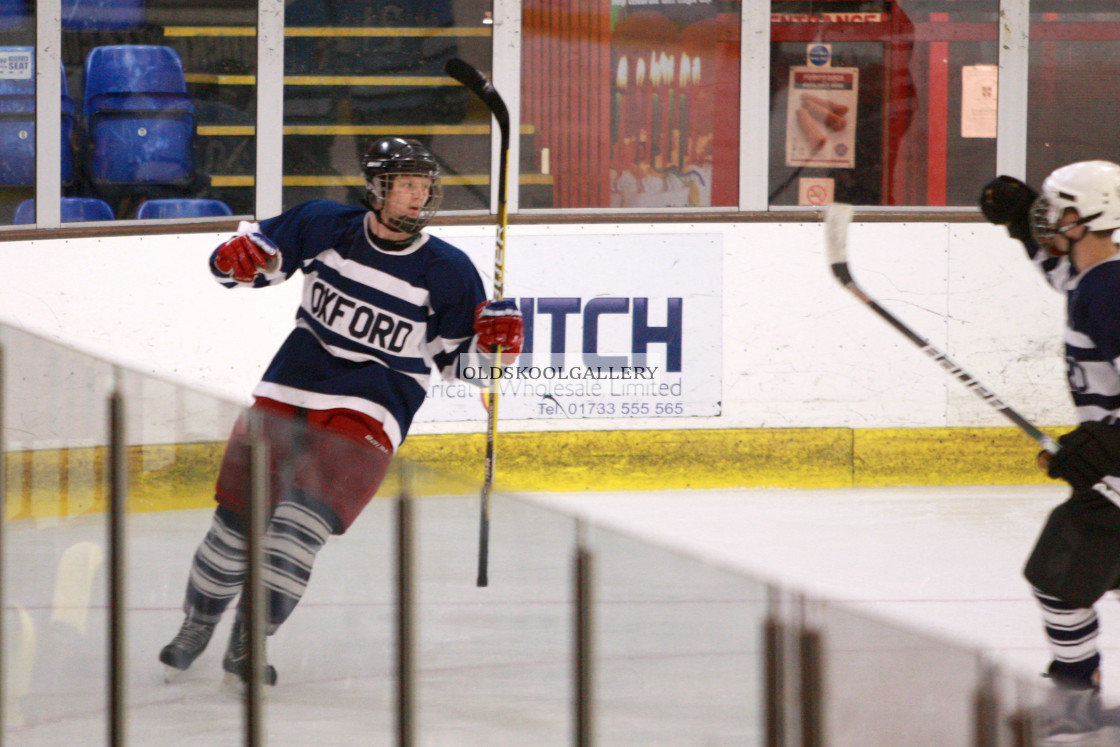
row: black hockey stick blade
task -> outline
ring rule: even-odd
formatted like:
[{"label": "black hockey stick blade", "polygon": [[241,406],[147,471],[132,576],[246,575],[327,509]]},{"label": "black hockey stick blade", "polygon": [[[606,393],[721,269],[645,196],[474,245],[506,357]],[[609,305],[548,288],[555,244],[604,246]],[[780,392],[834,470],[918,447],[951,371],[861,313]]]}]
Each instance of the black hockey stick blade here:
[{"label": "black hockey stick blade", "polygon": [[825,211],[825,239],[827,260],[836,279],[849,291],[971,391],[1041,445],[1045,451],[1054,454],[1058,449],[1057,443],[995,394],[945,354],[880,305],[863,291],[855,281],[848,266],[847,255],[847,236],[853,213],[852,205],[833,203]]},{"label": "black hockey stick blade", "polygon": [[445,70],[448,75],[466,87],[482,100],[498,122],[504,141],[508,141],[509,121],[509,113],[504,101],[491,82],[481,71],[472,65],[458,58],[451,58],[445,65]]},{"label": "black hockey stick blade", "polygon": [[846,285],[853,281],[847,268],[847,236],[848,228],[853,216],[853,209],[851,205],[843,203],[832,203],[826,209],[825,215],[826,247],[827,258],[833,273],[841,283]]}]

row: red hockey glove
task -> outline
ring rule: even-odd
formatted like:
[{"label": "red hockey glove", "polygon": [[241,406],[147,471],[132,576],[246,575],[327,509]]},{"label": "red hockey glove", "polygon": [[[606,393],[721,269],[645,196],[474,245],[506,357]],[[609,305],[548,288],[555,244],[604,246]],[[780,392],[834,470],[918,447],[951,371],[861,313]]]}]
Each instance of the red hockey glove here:
[{"label": "red hockey glove", "polygon": [[278,268],[280,259],[278,247],[261,233],[248,233],[236,236],[222,244],[215,252],[213,263],[217,271],[240,283],[252,283],[260,272],[273,272]]},{"label": "red hockey glove", "polygon": [[477,350],[483,353],[491,353],[499,344],[502,348],[502,362],[507,365],[514,362],[521,350],[523,342],[523,318],[516,306],[515,300],[506,300],[480,303],[476,308],[475,313],[474,329],[478,337]]}]

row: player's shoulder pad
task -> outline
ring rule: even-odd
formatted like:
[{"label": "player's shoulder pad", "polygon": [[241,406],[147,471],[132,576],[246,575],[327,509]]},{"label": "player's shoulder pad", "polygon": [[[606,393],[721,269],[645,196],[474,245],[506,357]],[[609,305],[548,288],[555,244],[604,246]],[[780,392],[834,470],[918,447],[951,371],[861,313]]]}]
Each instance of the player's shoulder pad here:
[{"label": "player's shoulder pad", "polygon": [[262,232],[283,248],[301,248],[307,245],[318,247],[331,246],[350,227],[361,220],[365,213],[366,209],[328,200],[311,200],[294,206],[274,217],[260,222]]},{"label": "player's shoulder pad", "polygon": [[454,294],[455,289],[472,297],[476,295],[480,301],[485,295],[480,273],[474,263],[464,251],[446,241],[425,233],[427,240],[421,250],[426,252],[424,263],[424,273],[432,287]]},{"label": "player's shoulder pad", "polygon": [[1120,318],[1120,256],[1113,259],[1095,265],[1084,272],[1077,284],[1078,296],[1092,307],[1095,313],[1107,314],[1111,318],[1115,312],[1116,318]]},{"label": "player's shoulder pad", "polygon": [[422,248],[429,254],[431,263],[445,263],[457,267],[474,267],[473,263],[463,250],[440,238],[425,232],[426,240]]},{"label": "player's shoulder pad", "polygon": [[361,207],[350,205],[327,199],[316,199],[300,203],[276,217],[292,216],[304,221],[314,220],[335,219],[339,218],[348,219],[358,216],[364,216],[367,210]]}]

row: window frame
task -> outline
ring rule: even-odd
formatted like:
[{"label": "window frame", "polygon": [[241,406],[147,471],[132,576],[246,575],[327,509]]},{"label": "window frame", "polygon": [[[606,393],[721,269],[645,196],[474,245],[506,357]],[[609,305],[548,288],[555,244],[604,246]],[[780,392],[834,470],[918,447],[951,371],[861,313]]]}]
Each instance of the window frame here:
[{"label": "window frame", "polygon": [[[44,116],[36,116],[36,220],[32,226],[4,226],[0,231],[61,230],[60,122],[61,0],[38,0],[35,4],[36,52],[36,110]],[[257,0],[257,39],[255,209],[257,219],[277,214],[282,209],[283,117],[275,115],[283,105],[284,0]],[[997,172],[1025,178],[1027,155],[1027,105],[1030,0],[999,0],[999,57],[1000,85],[996,150]],[[726,217],[736,213],[794,213],[793,208],[768,205],[769,127],[740,126],[738,205],[734,207],[675,209],[598,208],[576,211],[592,220],[625,219],[639,213],[655,220],[663,214],[666,219]],[[741,0],[740,123],[750,123],[751,113],[768,112],[771,33],[771,0]],[[521,3],[517,0],[493,0],[493,78],[509,105],[511,131],[520,132],[521,48]],[[515,137],[510,144],[508,214],[545,218],[573,212],[561,208],[520,209],[520,141]],[[924,206],[861,206],[861,210],[888,212],[901,215],[934,212],[944,215],[947,209]],[[499,178],[499,133],[492,126],[490,167],[491,185]],[[471,217],[478,223],[481,211],[448,211],[453,220]],[[177,224],[198,223],[205,227],[228,222],[214,219],[185,219]],[[490,214],[497,214],[497,189],[490,190]],[[106,228],[119,229],[134,222],[130,220],[106,222]],[[142,232],[157,233],[150,224],[141,224]]]}]

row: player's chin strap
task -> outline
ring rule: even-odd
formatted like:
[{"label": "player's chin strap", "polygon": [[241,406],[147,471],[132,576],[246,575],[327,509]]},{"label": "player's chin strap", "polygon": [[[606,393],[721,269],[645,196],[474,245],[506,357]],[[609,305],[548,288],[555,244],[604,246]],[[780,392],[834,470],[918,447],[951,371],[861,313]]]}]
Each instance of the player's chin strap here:
[{"label": "player's chin strap", "polygon": [[381,208],[374,208],[372,211],[379,223],[393,231],[411,234],[407,241],[411,241],[411,236],[417,232],[409,220],[403,217],[399,217],[391,221],[383,219]]},{"label": "player's chin strap", "polygon": [[377,222],[391,230],[405,232],[409,233],[408,237],[401,240],[395,240],[383,238],[376,235],[370,228],[368,222],[363,222],[363,227],[365,231],[367,239],[370,243],[386,251],[397,251],[405,249],[409,247],[415,242],[418,232],[411,232],[404,228],[398,228],[390,225],[381,219],[379,209],[369,206]]}]

